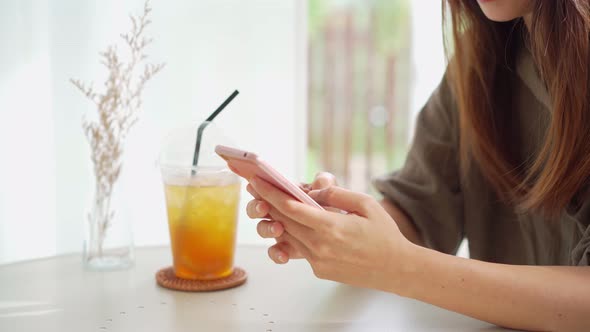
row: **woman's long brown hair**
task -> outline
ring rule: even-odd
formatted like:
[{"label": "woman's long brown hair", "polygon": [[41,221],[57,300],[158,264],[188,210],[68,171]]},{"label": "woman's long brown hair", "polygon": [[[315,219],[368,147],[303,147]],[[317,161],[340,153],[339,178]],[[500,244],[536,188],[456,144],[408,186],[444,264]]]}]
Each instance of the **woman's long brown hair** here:
[{"label": "woman's long brown hair", "polygon": [[514,67],[516,54],[513,48],[515,29],[525,29],[522,22],[494,22],[486,18],[476,0],[443,0],[444,21],[450,24],[452,36],[445,36],[445,41],[452,41],[452,50],[446,45],[450,57],[448,76],[459,110],[461,164],[463,172],[468,170],[473,160],[501,198],[519,207],[519,211],[538,211],[557,216],[587,184],[590,176],[590,57],[590,0],[533,0],[531,27],[526,40],[551,99],[552,116],[543,144],[537,156],[531,156],[532,162],[519,166],[517,144],[511,134],[514,125],[512,109],[512,93],[510,89],[510,75],[515,75]]}]

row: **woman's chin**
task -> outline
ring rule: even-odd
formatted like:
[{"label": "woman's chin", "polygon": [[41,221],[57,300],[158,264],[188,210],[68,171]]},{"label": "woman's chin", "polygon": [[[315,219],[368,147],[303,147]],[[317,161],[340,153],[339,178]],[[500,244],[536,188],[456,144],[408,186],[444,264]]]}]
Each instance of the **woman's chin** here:
[{"label": "woman's chin", "polygon": [[525,0],[478,0],[480,7],[487,18],[493,21],[500,22],[505,22],[510,21],[523,16],[527,13],[530,6],[529,1]]}]

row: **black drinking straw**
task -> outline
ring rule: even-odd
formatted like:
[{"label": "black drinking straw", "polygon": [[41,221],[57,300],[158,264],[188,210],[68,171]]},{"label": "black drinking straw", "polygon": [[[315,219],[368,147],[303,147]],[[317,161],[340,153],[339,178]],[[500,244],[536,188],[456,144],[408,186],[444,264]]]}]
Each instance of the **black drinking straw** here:
[{"label": "black drinking straw", "polygon": [[207,118],[198,128],[197,135],[194,153],[193,160],[193,169],[191,170],[191,174],[194,175],[196,174],[196,168],[198,163],[201,141],[202,134],[204,130],[223,109],[240,93],[236,90]]}]

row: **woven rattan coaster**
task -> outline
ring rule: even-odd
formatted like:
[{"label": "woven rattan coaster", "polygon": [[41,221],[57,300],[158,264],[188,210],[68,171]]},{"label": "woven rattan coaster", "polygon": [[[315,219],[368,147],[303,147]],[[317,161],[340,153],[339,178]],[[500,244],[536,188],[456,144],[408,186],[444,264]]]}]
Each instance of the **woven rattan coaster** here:
[{"label": "woven rattan coaster", "polygon": [[221,290],[227,289],[239,286],[246,282],[247,278],[247,274],[246,271],[238,267],[234,267],[233,273],[229,276],[224,278],[212,280],[191,280],[178,278],[174,273],[173,267],[168,267],[160,270],[156,273],[156,280],[159,285],[165,288],[182,291],[193,292],[201,292]]}]

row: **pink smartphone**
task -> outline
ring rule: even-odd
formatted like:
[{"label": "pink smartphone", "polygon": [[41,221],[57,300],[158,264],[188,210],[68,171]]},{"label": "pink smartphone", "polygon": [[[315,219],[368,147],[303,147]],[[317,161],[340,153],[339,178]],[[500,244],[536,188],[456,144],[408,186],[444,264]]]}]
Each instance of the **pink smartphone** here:
[{"label": "pink smartphone", "polygon": [[260,159],[256,154],[227,146],[217,145],[214,151],[219,155],[226,160],[229,167],[233,172],[247,180],[255,176],[257,176],[269,182],[284,192],[301,202],[319,209],[324,210],[321,206],[296,185],[287,179],[267,163]]}]

